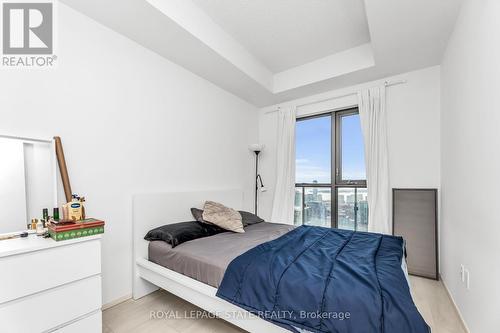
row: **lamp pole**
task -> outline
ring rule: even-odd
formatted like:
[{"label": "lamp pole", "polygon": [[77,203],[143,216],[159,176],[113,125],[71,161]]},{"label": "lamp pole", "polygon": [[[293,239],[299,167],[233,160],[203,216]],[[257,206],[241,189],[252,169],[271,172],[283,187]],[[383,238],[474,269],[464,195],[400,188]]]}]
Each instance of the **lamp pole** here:
[{"label": "lamp pole", "polygon": [[255,167],[255,207],[254,212],[256,216],[258,212],[258,188],[259,190],[258,181],[258,163],[259,155],[260,151],[258,150],[255,151],[255,160],[256,158]]}]

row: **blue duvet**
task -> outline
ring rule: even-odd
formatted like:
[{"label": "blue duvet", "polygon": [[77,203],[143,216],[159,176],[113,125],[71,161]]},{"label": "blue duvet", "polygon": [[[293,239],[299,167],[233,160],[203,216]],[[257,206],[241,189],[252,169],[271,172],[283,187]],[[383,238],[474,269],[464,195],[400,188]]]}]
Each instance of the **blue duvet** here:
[{"label": "blue duvet", "polygon": [[412,300],[407,280],[402,268],[403,254],[403,238],[384,235],[307,226],[301,226],[275,240],[259,245],[236,258],[229,265],[217,293],[218,296],[263,318],[292,331],[306,330],[313,332],[394,333],[429,333],[430,329],[417,310]]}]

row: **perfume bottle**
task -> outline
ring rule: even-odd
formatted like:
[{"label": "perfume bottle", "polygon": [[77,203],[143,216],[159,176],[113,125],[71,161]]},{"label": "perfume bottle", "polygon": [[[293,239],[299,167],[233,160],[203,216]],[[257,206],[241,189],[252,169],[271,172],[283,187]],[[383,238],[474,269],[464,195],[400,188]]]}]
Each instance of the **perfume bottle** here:
[{"label": "perfume bottle", "polygon": [[43,220],[38,220],[38,222],[36,224],[36,234],[39,235],[43,234],[44,232],[44,227],[42,221]]},{"label": "perfume bottle", "polygon": [[34,218],[31,221],[31,230],[36,230],[37,225],[38,221],[38,219]]}]

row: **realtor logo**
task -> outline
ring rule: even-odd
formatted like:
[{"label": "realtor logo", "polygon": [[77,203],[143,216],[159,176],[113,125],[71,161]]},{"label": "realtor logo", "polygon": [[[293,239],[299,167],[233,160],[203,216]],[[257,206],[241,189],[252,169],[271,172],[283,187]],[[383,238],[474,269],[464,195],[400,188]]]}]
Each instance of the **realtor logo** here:
[{"label": "realtor logo", "polygon": [[3,3],[3,54],[51,54],[53,43],[53,18],[52,3]]},{"label": "realtor logo", "polygon": [[54,3],[50,1],[34,2],[29,3],[10,1],[2,3],[2,44],[3,50],[2,67],[51,67],[56,57],[53,53],[54,49]]}]

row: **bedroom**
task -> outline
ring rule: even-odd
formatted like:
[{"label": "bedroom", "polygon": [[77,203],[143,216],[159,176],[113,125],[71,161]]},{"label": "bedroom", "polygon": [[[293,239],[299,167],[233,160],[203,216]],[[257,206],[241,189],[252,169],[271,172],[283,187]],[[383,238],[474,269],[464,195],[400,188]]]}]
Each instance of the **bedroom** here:
[{"label": "bedroom", "polygon": [[[398,280],[394,284],[403,295],[394,299],[395,305],[407,300],[403,315],[413,314],[411,323],[440,332],[496,332],[499,326],[500,292],[496,281],[500,273],[495,256],[500,250],[495,237],[499,228],[493,215],[497,197],[500,140],[494,95],[500,87],[498,1],[294,0],[208,0],[44,1],[32,8],[20,1],[2,2],[2,62],[0,76],[0,145],[2,156],[0,264],[3,270],[0,315],[4,332],[275,332],[297,329],[328,332],[327,322],[340,332],[366,332],[382,330],[374,322],[384,310],[379,306],[368,306],[368,301],[351,298],[344,284],[347,300],[364,309],[361,320],[348,319],[342,301],[336,317],[315,325],[313,297],[334,297],[309,281],[280,296],[296,298],[286,303],[285,311],[307,311],[301,323],[292,320],[287,327],[261,304],[260,316],[250,316],[251,311],[215,295],[221,283],[230,288],[240,271],[225,274],[228,264],[235,267],[260,244],[274,244],[305,229],[328,231],[328,237],[366,237],[365,241],[387,239],[400,242],[403,235],[407,249],[391,253],[409,267],[395,270]],[[151,260],[145,235],[156,227],[187,221],[205,236],[174,246],[163,241],[153,241],[169,254],[208,242],[228,245],[197,249],[207,257],[218,252],[220,260],[204,282],[180,259],[180,268],[167,268]],[[51,220],[47,230],[57,230],[56,207],[63,221],[72,200],[78,201],[74,214],[83,213],[105,223],[102,235],[59,241],[35,235],[41,220]],[[254,216],[231,211],[233,221],[242,223],[245,233],[221,232],[209,224],[196,222],[189,208],[203,208],[206,201],[215,201],[233,209],[255,213],[267,222],[247,225]],[[313,267],[324,267],[322,285],[329,285],[329,266],[305,261],[304,283],[316,276]],[[427,279],[413,275],[417,265],[425,266]],[[362,279],[343,279],[333,274],[333,280],[361,284]],[[479,174],[492,184],[478,189]],[[250,236],[261,237],[245,243],[230,240]],[[366,298],[381,286],[372,285],[363,294]],[[266,269],[263,256],[253,272]],[[302,280],[294,272],[284,284]],[[386,332],[400,321],[387,319]],[[404,223],[421,220],[425,228]],[[304,246],[297,240],[287,252]],[[47,313],[46,307],[60,312],[56,317]],[[260,231],[279,223],[279,230]],[[363,268],[351,258],[356,272]],[[377,281],[370,267],[370,283]]]}]

